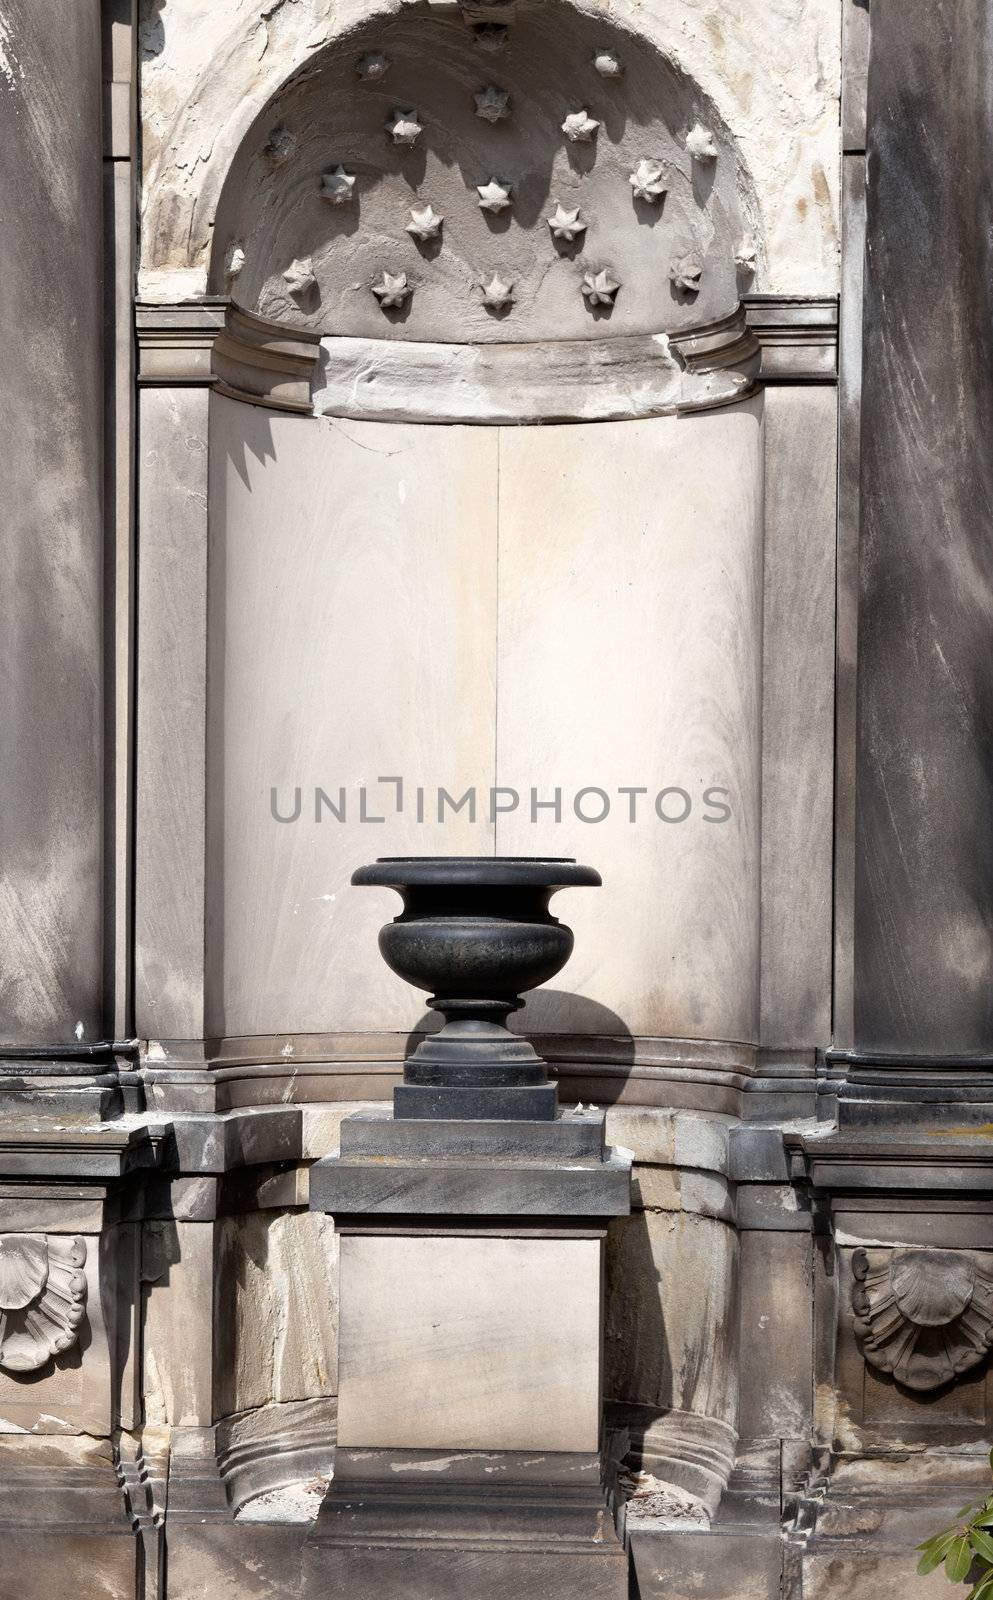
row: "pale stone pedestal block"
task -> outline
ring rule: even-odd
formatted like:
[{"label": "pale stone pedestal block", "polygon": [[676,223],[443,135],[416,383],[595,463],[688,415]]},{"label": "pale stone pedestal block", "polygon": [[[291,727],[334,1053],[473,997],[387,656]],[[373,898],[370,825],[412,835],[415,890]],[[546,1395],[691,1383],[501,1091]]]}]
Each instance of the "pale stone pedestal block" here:
[{"label": "pale stone pedestal block", "polygon": [[534,1595],[546,1600],[627,1600],[629,1566],[605,1498],[601,1467],[603,1248],[608,1218],[628,1210],[630,1157],[603,1148],[603,1114],[587,1118],[581,1153],[561,1153],[577,1130],[547,1123],[538,1135],[525,1124],[430,1122],[408,1127],[390,1118],[357,1116],[342,1126],[342,1155],[315,1164],[310,1204],[334,1211],[341,1238],[338,1440],[334,1476],[304,1554],[304,1588],[346,1600],[508,1600]]},{"label": "pale stone pedestal block", "polygon": [[350,1235],[341,1240],[341,1323],[339,1357],[339,1445],[377,1448],[596,1452],[599,1443],[601,1242],[599,1238],[417,1237]]}]

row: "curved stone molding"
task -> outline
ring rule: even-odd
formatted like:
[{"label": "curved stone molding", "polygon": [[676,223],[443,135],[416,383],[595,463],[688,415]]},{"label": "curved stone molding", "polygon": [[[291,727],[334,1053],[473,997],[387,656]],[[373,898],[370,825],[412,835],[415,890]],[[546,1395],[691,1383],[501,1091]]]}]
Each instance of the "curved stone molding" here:
[{"label": "curved stone molding", "polygon": [[[385,393],[386,379],[412,384],[420,371],[437,377],[446,372],[460,394],[419,395],[417,420],[449,420],[544,420],[527,385],[524,404],[514,409],[503,396],[501,415],[476,415],[469,409],[470,389],[478,381],[488,393],[495,375],[517,373],[530,362],[533,377],[539,377],[549,350],[556,349],[556,371],[587,372],[590,383],[602,383],[607,372],[635,391],[628,402],[616,391],[604,391],[581,402],[567,394],[566,417],[648,415],[681,407],[657,392],[666,336],[596,341],[567,341],[559,346],[518,344],[481,349],[474,345],[388,345],[380,341],[329,339],[322,346],[318,333],[259,318],[232,304],[214,303],[205,306],[136,308],[141,385],[212,384],[233,398],[289,410],[309,411],[312,379],[317,411],[339,414],[400,419],[398,393]],[[756,352],[760,352],[758,382],[834,382],[837,362],[837,303],[833,300],[753,296],[733,316],[668,337],[669,354],[695,376],[741,368],[751,374]],[[719,387],[708,391],[708,404],[724,404],[739,394]],[[342,393],[341,382],[355,367],[358,381],[351,399]],[[369,373],[381,369],[384,393],[374,395]],[[634,382],[640,358],[650,390],[646,401],[643,382]],[[288,305],[296,291],[284,282]],[[698,408],[687,393],[685,409]],[[368,371],[358,361],[364,354]]]},{"label": "curved stone molding", "polygon": [[0,1234],[0,1369],[23,1374],[42,1369],[52,1358],[76,1344],[85,1309],[87,1285],[83,1269],[86,1259],[86,1245],[81,1237],[25,1234]]},{"label": "curved stone molding", "polygon": [[223,1419],[217,1424],[215,1433],[217,1466],[235,1517],[248,1501],[287,1487],[305,1484],[316,1477],[331,1477],[337,1430],[337,1396],[293,1402],[273,1403]]},{"label": "curved stone molding", "polygon": [[224,327],[213,342],[211,369],[217,391],[232,398],[289,411],[308,412],[311,408],[311,381],[319,359],[319,339],[307,331],[265,322],[230,304]]},{"label": "curved stone molding", "polygon": [[931,1391],[949,1382],[981,1362],[993,1344],[993,1273],[987,1259],[962,1251],[918,1249],[858,1249],[853,1256],[854,1283],[852,1293],[855,1331],[867,1363],[915,1391]]},{"label": "curved stone molding", "polygon": [[745,398],[756,385],[759,346],[740,313],[685,336],[660,335],[557,343],[482,345],[384,343],[378,340],[341,337],[323,340],[323,370],[315,385],[314,410],[319,414],[355,419],[496,424],[580,420],[612,420],[706,410]]},{"label": "curved stone molding", "polygon": [[[742,1117],[755,1106],[776,1107],[784,1115],[813,1115],[815,1067],[813,1052],[781,1061],[773,1053],[735,1042],[642,1037],[622,1039],[601,1035],[541,1032],[534,1039],[557,1081],[563,1102],[692,1110]],[[268,1107],[273,1118],[273,1159],[287,1159],[300,1132],[293,1107],[314,1103],[377,1102],[389,1100],[402,1075],[407,1033],[375,1032],[315,1035],[231,1037],[216,1042],[203,1082],[216,1106],[232,1113],[224,1152],[212,1147],[215,1172],[244,1162],[237,1108]],[[145,1069],[149,1083],[169,1082],[177,1070],[189,1073],[192,1052],[185,1041],[154,1042]],[[175,1123],[177,1145],[187,1165],[195,1165],[207,1133],[194,1122]],[[304,1154],[328,1154],[334,1146],[311,1142],[316,1135],[304,1133]]]},{"label": "curved stone molding", "polygon": [[614,1448],[622,1454],[629,1476],[646,1475],[651,1485],[679,1488],[705,1508],[708,1518],[716,1512],[734,1466],[737,1443],[737,1432],[723,1420],[677,1409],[666,1409],[618,1401],[608,1401],[606,1407],[607,1424],[614,1436]]}]

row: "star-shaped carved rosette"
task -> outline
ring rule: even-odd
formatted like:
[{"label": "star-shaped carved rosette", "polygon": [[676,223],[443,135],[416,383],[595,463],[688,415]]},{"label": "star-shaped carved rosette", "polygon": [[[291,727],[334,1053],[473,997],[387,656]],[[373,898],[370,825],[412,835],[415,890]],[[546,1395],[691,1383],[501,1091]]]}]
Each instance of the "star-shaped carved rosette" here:
[{"label": "star-shaped carved rosette", "polygon": [[684,146],[694,159],[703,162],[717,161],[719,151],[713,133],[698,121],[688,133]]},{"label": "star-shaped carved rosette", "polygon": [[324,173],[321,180],[321,198],[336,206],[343,206],[352,204],[357,177],[347,172],[340,164],[333,169]]},{"label": "star-shaped carved rosette", "polygon": [[372,292],[383,310],[398,309],[403,306],[412,293],[406,273],[402,272],[395,275],[383,270],[379,282],[372,286]]},{"label": "star-shaped carved rosette", "polygon": [[514,282],[501,279],[498,273],[494,273],[489,282],[481,285],[482,293],[482,303],[488,310],[496,312],[504,312],[513,304],[515,297],[513,293]]},{"label": "star-shaped carved rosette", "polygon": [[618,79],[624,75],[624,67],[618,56],[613,51],[604,49],[595,54],[593,65],[599,75],[607,79]]},{"label": "star-shaped carved rosette", "polygon": [[699,292],[703,268],[699,256],[691,252],[675,259],[671,262],[669,275],[672,282],[686,292],[695,294]]},{"label": "star-shaped carved rosette", "polygon": [[475,42],[478,48],[486,53],[495,54],[501,52],[506,46],[509,35],[509,29],[503,24],[479,24],[474,27],[473,31]]},{"label": "star-shaped carved rosette", "polygon": [[587,224],[580,218],[580,208],[566,209],[560,202],[556,202],[556,210],[547,220],[553,238],[557,241],[572,243],[587,230]]},{"label": "star-shaped carved rosette", "polygon": [[373,51],[362,56],[356,64],[356,73],[361,80],[369,82],[379,82],[385,77],[390,65],[390,60],[383,52]]},{"label": "star-shaped carved rosette", "polygon": [[284,164],[295,151],[297,144],[297,135],[284,125],[280,125],[273,130],[263,148],[263,155],[268,161],[277,166]]},{"label": "star-shaped carved rosette", "polygon": [[590,308],[612,306],[621,284],[612,275],[607,268],[585,272],[582,287],[582,293]]},{"label": "star-shaped carved rosette", "polygon": [[225,256],[225,275],[230,279],[236,278],[243,270],[247,260],[245,248],[239,241],[230,245]]},{"label": "star-shaped carved rosette", "polygon": [[600,127],[600,122],[590,116],[586,108],[567,115],[562,125],[562,131],[572,143],[591,143]]},{"label": "star-shaped carved rosette", "polygon": [[413,108],[395,108],[386,123],[386,128],[394,144],[398,146],[410,148],[415,144],[424,130],[419,120],[417,111]]},{"label": "star-shaped carved rosette", "polygon": [[287,288],[287,292],[292,298],[303,299],[318,285],[313,270],[312,257],[294,259],[282,275]]},{"label": "star-shaped carved rosette", "polygon": [[477,186],[478,202],[480,208],[492,214],[498,214],[512,206],[511,185],[502,183],[494,178],[483,185]]},{"label": "star-shaped carved rosette", "polygon": [[406,231],[419,242],[426,243],[439,237],[444,220],[444,216],[436,213],[430,204],[412,207],[410,211],[410,221],[406,226]]},{"label": "star-shaped carved rosette", "polygon": [[510,117],[510,93],[490,83],[474,95],[475,107],[475,115],[485,121],[494,124]]},{"label": "star-shaped carved rosette", "polygon": [[752,276],[756,272],[757,256],[755,244],[749,237],[743,237],[737,245],[734,254],[734,261],[739,271]]},{"label": "star-shaped carved rosette", "polygon": [[664,164],[657,160],[646,158],[640,160],[630,176],[629,181],[632,187],[634,199],[649,204],[657,204],[663,199],[669,189]]}]

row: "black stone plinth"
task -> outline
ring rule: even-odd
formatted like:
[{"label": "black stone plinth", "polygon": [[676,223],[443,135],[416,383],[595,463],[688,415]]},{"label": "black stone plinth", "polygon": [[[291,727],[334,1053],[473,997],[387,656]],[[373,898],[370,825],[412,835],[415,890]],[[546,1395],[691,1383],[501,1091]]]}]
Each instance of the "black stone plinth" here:
[{"label": "black stone plinth", "polygon": [[385,1108],[353,1114],[342,1120],[340,1135],[341,1156],[441,1157],[450,1159],[459,1156],[580,1158],[603,1160],[605,1113],[568,1111],[551,1121],[447,1120],[396,1120]]},{"label": "black stone plinth", "polygon": [[499,1122],[531,1120],[549,1124],[555,1117],[557,1110],[557,1090],[553,1083],[504,1087],[444,1087],[409,1084],[398,1085],[394,1091],[394,1114],[399,1119],[458,1120],[485,1119]]},{"label": "black stone plinth", "polygon": [[353,885],[394,888],[403,898],[403,912],[380,931],[379,942],[384,959],[399,976],[429,994],[428,1004],[446,1019],[440,1032],[423,1040],[405,1065],[404,1085],[396,1091],[394,1105],[397,1118],[524,1120],[552,1120],[556,1111],[556,1090],[549,1082],[545,1063],[528,1041],[508,1031],[507,1017],[523,1005],[522,994],[556,976],[572,953],[573,935],[549,910],[550,896],[561,888],[600,885],[600,875],[570,859],[491,857],[384,858],[354,873]]},{"label": "black stone plinth", "polygon": [[552,1121],[402,1120],[376,1111],[356,1113],[342,1121],[340,1155],[318,1159],[310,1169],[309,1207],[339,1217],[543,1217],[599,1219],[629,1214],[631,1156],[604,1147],[605,1112],[567,1113]]},{"label": "black stone plinth", "polygon": [[610,1152],[606,1160],[536,1160],[501,1158],[429,1159],[372,1157],[330,1157],[317,1161],[310,1170],[310,1208],[338,1216],[481,1218],[508,1217],[604,1218],[630,1214],[631,1159]]}]

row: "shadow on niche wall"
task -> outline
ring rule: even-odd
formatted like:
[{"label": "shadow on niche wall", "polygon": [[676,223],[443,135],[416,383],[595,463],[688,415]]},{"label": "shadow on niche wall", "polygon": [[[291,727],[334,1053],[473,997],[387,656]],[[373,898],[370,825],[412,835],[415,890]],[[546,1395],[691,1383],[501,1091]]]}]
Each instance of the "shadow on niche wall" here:
[{"label": "shadow on niche wall", "polygon": [[[143,60],[152,59],[162,53],[165,47],[165,32],[162,14],[167,0],[141,0],[139,23],[140,51]],[[112,6],[112,12],[125,9],[119,6]]]}]

